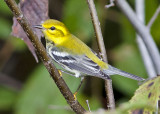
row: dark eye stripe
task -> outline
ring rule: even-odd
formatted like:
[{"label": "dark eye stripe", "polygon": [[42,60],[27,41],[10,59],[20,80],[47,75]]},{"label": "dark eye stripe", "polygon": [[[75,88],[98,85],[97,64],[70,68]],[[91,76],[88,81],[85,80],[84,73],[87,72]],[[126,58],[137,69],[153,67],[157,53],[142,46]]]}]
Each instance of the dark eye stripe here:
[{"label": "dark eye stripe", "polygon": [[55,27],[53,26],[49,29],[54,30],[55,30]]}]

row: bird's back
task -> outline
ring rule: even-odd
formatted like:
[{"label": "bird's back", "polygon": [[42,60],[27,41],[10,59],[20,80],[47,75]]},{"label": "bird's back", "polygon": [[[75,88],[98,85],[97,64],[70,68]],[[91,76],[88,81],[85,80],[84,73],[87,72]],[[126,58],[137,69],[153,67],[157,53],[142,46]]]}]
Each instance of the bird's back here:
[{"label": "bird's back", "polygon": [[[73,35],[71,35],[68,40],[66,40],[62,43],[57,45],[57,47],[61,48],[62,47],[66,47],[62,49],[67,49],[63,51],[66,51],[67,53],[67,51],[72,53],[74,55],[83,55],[81,56],[85,55],[86,56],[96,63],[103,69],[107,69],[108,67],[109,66],[94,54],[96,53],[92,53],[94,52],[84,43],[76,37]],[[68,37],[67,35],[66,37]]]}]

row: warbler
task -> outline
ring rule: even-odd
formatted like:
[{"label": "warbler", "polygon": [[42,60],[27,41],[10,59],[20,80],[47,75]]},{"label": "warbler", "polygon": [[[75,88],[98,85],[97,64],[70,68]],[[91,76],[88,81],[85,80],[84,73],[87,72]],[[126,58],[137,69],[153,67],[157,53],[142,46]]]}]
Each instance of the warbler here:
[{"label": "warbler", "polygon": [[69,73],[70,73],[76,77],[87,75],[98,77],[104,79],[110,79],[109,75],[114,75],[116,74],[129,78],[140,81],[145,80],[142,78],[137,76],[118,69],[112,66],[105,62],[99,57],[97,53],[96,53],[84,43],[75,36],[69,32],[69,31],[65,25],[61,22],[57,20],[51,19],[49,19],[45,21],[40,25],[37,25],[33,27],[41,29],[43,33],[46,40],[46,49],[50,57],[57,63],[66,71]]}]

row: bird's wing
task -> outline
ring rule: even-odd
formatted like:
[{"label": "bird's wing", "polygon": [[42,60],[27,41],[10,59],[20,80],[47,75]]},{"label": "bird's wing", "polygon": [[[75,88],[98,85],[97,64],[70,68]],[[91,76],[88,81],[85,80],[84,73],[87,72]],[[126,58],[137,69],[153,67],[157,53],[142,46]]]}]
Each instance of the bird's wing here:
[{"label": "bird's wing", "polygon": [[49,50],[50,54],[50,56],[58,63],[61,65],[65,65],[66,66],[72,70],[76,70],[81,72],[85,74],[96,76],[102,76],[104,75],[97,63],[96,63],[89,58],[85,55],[73,55],[66,52],[61,51],[57,49],[53,48],[50,52]]}]

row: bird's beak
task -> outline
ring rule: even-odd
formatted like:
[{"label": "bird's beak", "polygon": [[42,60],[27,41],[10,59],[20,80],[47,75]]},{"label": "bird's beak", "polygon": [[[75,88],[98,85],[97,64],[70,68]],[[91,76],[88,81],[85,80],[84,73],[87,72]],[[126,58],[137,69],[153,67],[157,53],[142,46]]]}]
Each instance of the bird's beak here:
[{"label": "bird's beak", "polygon": [[35,28],[42,29],[43,29],[42,25],[34,25],[33,27]]}]

